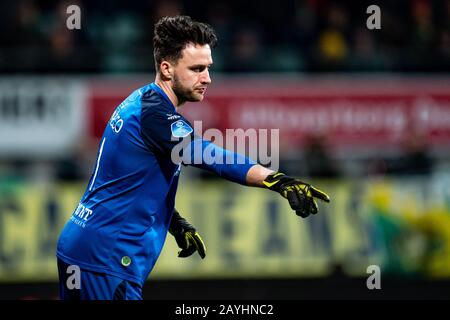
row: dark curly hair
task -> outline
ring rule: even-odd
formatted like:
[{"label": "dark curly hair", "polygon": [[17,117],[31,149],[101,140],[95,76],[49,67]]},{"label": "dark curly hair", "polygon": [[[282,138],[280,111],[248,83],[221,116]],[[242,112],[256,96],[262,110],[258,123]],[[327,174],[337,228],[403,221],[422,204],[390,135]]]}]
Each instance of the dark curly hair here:
[{"label": "dark curly hair", "polygon": [[175,63],[181,58],[183,48],[184,49],[188,43],[204,45],[208,44],[211,47],[215,47],[217,43],[217,37],[214,30],[210,25],[192,20],[190,16],[176,16],[172,17],[163,17],[155,24],[153,41],[154,55],[156,70],[159,70],[159,65],[164,59]]}]

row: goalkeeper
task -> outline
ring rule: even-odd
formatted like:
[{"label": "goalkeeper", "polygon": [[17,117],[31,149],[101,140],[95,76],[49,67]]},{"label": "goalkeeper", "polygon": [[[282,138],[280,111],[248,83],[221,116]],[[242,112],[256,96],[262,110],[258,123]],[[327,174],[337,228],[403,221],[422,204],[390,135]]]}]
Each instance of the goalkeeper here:
[{"label": "goalkeeper", "polygon": [[[57,247],[57,258],[61,299],[142,300],[142,288],[161,252],[168,231],[173,235],[181,249],[178,256],[186,257],[198,252],[203,259],[206,251],[203,241],[195,229],[174,209],[181,164],[188,164],[211,171],[227,180],[244,185],[266,188],[279,193],[288,200],[292,209],[303,218],[318,212],[317,199],[329,202],[329,196],[308,184],[279,172],[274,172],[259,165],[251,159],[221,148],[211,142],[194,135],[191,124],[176,109],[186,102],[202,101],[210,81],[209,69],[212,64],[211,49],[218,39],[211,27],[203,23],[196,22],[186,16],[163,17],[155,26],[154,39],[154,55],[156,70],[155,81],[135,91],[118,106],[107,125],[102,137],[91,177],[85,192],[59,237]],[[210,150],[212,154],[221,154],[228,161],[216,163],[198,157],[197,148]],[[182,145],[181,162],[174,161],[172,155],[173,148]],[[78,279],[72,270],[79,270]]]}]

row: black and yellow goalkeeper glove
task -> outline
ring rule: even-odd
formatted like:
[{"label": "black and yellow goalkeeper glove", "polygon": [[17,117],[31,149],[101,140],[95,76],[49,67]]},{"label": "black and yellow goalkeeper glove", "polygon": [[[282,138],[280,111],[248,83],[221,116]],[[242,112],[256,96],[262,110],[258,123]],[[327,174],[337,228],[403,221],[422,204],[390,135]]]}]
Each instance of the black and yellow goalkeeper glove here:
[{"label": "black and yellow goalkeeper glove", "polygon": [[316,214],[318,211],[318,207],[314,198],[322,200],[326,202],[330,202],[330,199],[328,195],[312,186],[297,179],[287,176],[282,173],[278,172],[268,176],[262,183],[269,189],[279,193],[288,200],[292,209],[296,211],[296,214],[304,218],[308,217],[311,214]]},{"label": "black and yellow goalkeeper glove", "polygon": [[170,226],[169,227],[169,231],[174,237],[176,241],[178,246],[182,249],[178,253],[178,257],[182,258],[191,256],[196,250],[202,259],[206,257],[206,248],[204,243],[202,239],[194,227],[189,223],[182,217],[180,215],[177,210],[174,210]]}]

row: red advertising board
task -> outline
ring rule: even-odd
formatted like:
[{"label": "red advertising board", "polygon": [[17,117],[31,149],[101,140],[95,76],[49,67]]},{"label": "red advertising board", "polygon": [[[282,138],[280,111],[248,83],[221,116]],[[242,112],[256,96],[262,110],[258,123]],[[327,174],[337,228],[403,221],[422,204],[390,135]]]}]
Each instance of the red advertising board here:
[{"label": "red advertising board", "polygon": [[[202,121],[202,129],[217,128],[223,132],[227,129],[279,129],[281,145],[301,146],[309,136],[318,134],[326,136],[329,144],[338,147],[394,147],[401,144],[412,135],[419,133],[431,144],[438,147],[450,147],[450,79],[446,78],[352,78],[322,78],[278,80],[267,77],[256,80],[243,78],[227,79],[219,81],[210,87],[203,102],[186,104],[180,110],[191,122]],[[103,86],[91,86],[91,132],[96,139],[101,136],[106,122],[114,109],[133,89],[129,84],[116,84],[114,89],[108,90]]]}]

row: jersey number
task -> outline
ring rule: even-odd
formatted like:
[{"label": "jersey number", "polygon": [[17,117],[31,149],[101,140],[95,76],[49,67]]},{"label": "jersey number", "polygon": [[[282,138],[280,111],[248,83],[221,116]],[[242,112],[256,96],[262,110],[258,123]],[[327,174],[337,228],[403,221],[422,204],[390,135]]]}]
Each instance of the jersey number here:
[{"label": "jersey number", "polygon": [[106,140],[106,136],[102,141],[98,156],[96,164],[96,167],[94,175],[90,186],[89,191],[92,191],[97,175],[99,168],[101,158],[104,146]]}]

